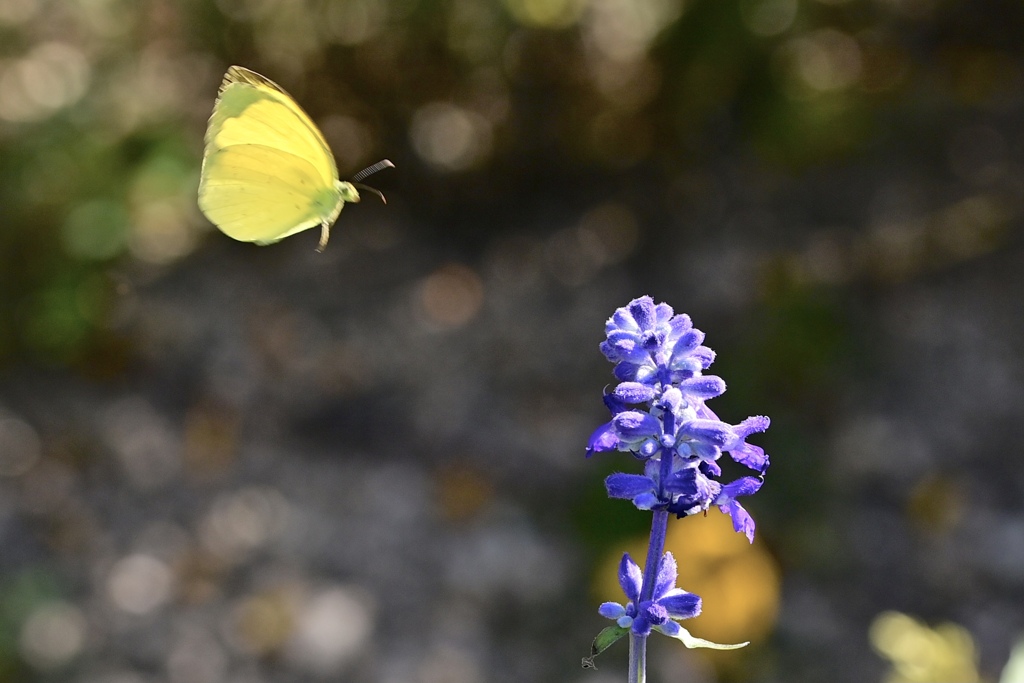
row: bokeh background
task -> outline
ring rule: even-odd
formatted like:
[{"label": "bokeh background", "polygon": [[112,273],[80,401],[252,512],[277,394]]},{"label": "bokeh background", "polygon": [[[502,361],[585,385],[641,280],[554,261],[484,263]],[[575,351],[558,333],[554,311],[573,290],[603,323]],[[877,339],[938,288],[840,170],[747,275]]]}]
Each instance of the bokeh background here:
[{"label": "bokeh background", "polygon": [[[672,522],[669,544],[681,561],[681,585],[704,596],[705,614],[688,624],[695,635],[752,646],[714,657],[654,639],[650,657],[653,682],[997,682],[1024,624],[1023,344],[1024,330],[1024,4],[998,0],[0,0],[0,682],[279,683],[322,680],[389,683],[613,682],[625,677],[624,643],[597,658],[598,672],[579,668],[603,622],[595,606],[615,597],[614,566],[624,549],[641,555],[649,517],[603,494],[602,477],[633,466],[625,456],[583,459],[587,435],[606,418],[600,394],[613,377],[596,347],[612,310],[645,293],[690,314],[720,355],[714,369],[731,387],[712,407],[728,421],[768,413],[773,428],[756,440],[773,455],[764,490],[748,502],[759,528],[752,547],[717,514]],[[255,69],[289,89],[324,129],[344,177],[386,156],[398,166],[369,180],[388,196],[344,209],[325,254],[316,253],[317,230],[262,248],[230,241],[202,219],[195,202],[204,129],[222,74],[231,63]]]}]

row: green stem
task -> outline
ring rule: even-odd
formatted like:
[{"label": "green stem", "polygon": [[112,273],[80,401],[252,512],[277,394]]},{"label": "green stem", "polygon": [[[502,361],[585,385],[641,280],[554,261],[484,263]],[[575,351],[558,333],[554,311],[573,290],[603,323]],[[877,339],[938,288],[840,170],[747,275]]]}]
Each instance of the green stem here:
[{"label": "green stem", "polygon": [[[652,600],[658,569],[664,550],[669,514],[666,510],[655,510],[653,516],[648,551],[643,573],[641,593],[637,604]],[[646,683],[646,635],[641,636],[630,632],[630,647],[628,683]],[[663,483],[670,475],[673,455],[671,449],[663,448],[661,455],[661,466],[659,496],[664,496]],[[673,426],[672,415],[669,412],[666,423],[666,429],[671,433]]]},{"label": "green stem", "polygon": [[645,683],[646,671],[646,644],[647,636],[640,636],[630,632],[630,645],[628,683]]},{"label": "green stem", "polygon": [[[639,602],[644,602],[652,599],[658,567],[663,553],[669,515],[667,511],[655,511],[653,515],[652,526],[646,562],[644,572],[642,590]],[[645,683],[646,675],[646,645],[647,635],[641,636],[630,632],[630,647],[628,683]]]}]

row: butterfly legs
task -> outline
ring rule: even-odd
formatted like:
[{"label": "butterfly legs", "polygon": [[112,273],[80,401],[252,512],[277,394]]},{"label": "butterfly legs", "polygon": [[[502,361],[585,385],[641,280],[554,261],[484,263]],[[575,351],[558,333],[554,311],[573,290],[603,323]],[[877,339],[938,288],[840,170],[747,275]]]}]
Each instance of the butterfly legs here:
[{"label": "butterfly legs", "polygon": [[316,249],[317,253],[322,253],[327,245],[330,235],[330,223],[326,222],[321,222],[321,235],[319,243]]}]

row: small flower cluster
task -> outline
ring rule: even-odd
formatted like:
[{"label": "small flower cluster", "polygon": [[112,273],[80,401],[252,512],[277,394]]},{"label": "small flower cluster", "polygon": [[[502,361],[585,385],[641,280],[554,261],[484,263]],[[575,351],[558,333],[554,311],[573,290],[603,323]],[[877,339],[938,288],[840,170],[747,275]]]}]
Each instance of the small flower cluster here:
[{"label": "small flower cluster", "polygon": [[653,630],[675,637],[679,635],[681,628],[673,619],[687,619],[699,615],[701,610],[701,598],[674,586],[677,576],[677,566],[672,553],[664,553],[659,564],[654,588],[649,599],[644,599],[642,594],[643,578],[641,570],[628,553],[623,556],[619,569],[619,583],[629,601],[625,606],[615,602],[605,602],[599,608],[599,614],[615,621],[619,627],[630,630],[637,635],[646,636]]},{"label": "small flower cluster", "polygon": [[[667,303],[655,304],[650,297],[641,297],[620,309],[606,322],[606,339],[600,347],[605,356],[616,365],[613,373],[620,383],[604,398],[613,418],[594,432],[589,441],[586,455],[606,451],[628,451],[644,463],[644,474],[613,473],[605,480],[609,497],[631,500],[639,510],[667,511],[680,517],[705,512],[713,504],[731,516],[734,528],[753,540],[754,521],[736,499],[757,492],[770,460],[762,448],[746,443],[747,436],[768,429],[769,419],[763,416],[751,417],[734,426],[720,420],[704,402],[725,392],[725,382],[717,376],[703,374],[716,357],[713,351],[703,344],[704,336],[685,314],[676,315]],[[759,475],[739,478],[723,485],[715,479],[723,473],[717,461],[724,452]]]}]

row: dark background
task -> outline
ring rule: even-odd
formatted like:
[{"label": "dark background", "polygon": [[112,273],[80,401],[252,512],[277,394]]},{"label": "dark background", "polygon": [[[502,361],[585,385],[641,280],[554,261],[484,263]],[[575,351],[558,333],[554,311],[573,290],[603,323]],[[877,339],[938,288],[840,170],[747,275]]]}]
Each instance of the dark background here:
[{"label": "dark background", "polygon": [[[680,585],[704,596],[705,615],[688,624],[695,635],[752,646],[711,658],[658,638],[651,650],[651,681],[996,681],[1024,624],[1022,345],[1024,173],[1024,4],[915,0],[0,0],[0,682],[265,683],[329,680],[390,683],[613,682],[626,676],[624,643],[601,655],[597,673],[578,668],[599,628],[598,602],[616,598],[613,567],[625,548],[641,557],[649,516],[603,496],[603,476],[636,467],[622,454],[583,459],[587,435],[607,417],[600,398],[612,369],[596,349],[612,311],[644,293],[690,314],[720,356],[713,369],[731,388],[711,406],[731,423],[763,412],[774,424],[755,440],[773,456],[764,489],[748,503],[759,527],[752,547],[714,515],[673,522],[668,543],[680,560]],[[368,180],[389,198],[345,207],[323,255],[311,230],[266,248],[232,242],[203,220],[195,203],[204,128],[222,75],[230,63],[248,66],[283,85],[324,129],[344,178],[385,156],[398,166]]]}]

